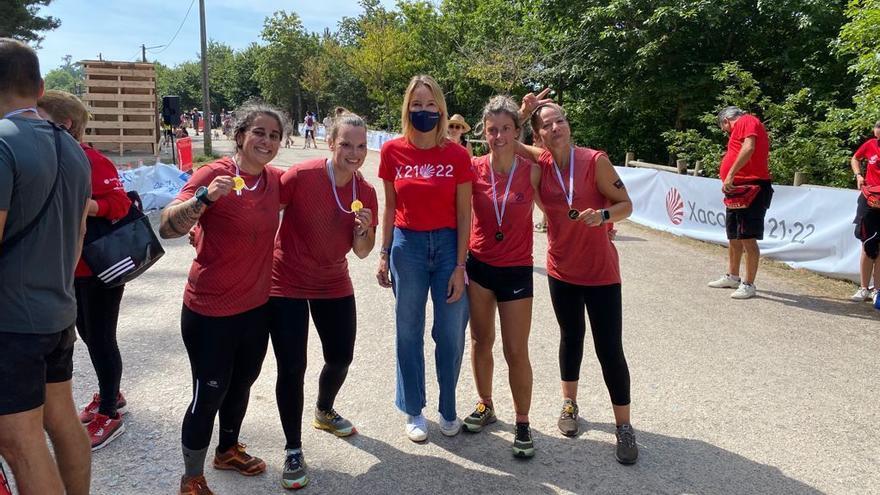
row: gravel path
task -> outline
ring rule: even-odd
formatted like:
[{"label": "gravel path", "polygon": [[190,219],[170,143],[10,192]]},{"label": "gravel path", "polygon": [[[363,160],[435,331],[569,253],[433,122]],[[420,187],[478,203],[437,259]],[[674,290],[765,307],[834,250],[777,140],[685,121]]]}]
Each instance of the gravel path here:
[{"label": "gravel path", "polygon": [[[613,460],[613,417],[597,362],[589,348],[584,360],[580,404],[583,432],[575,439],[563,438],[554,426],[560,406],[557,355],[558,333],[550,304],[544,268],[546,236],[536,235],[535,307],[530,345],[535,381],[531,418],[538,454],[530,461],[515,460],[510,453],[514,415],[499,341],[496,346],[495,398],[500,421],[482,433],[446,438],[439,434],[432,345],[426,346],[430,435],[426,445],[413,444],[403,435],[403,417],[393,405],[395,383],[393,297],[375,282],[376,251],[366,260],[349,259],[358,303],[359,333],[354,362],[335,408],[356,423],[360,434],[343,441],[304,424],[304,449],[312,480],[303,493],[634,493],[693,494],[878,493],[880,456],[877,377],[880,351],[880,315],[869,306],[846,301],[853,286],[766,264],[758,278],[759,297],[749,301],[731,301],[728,291],[704,287],[725,268],[723,248],[680,239],[623,222],[617,242],[622,264],[625,345],[632,376],[633,418],[642,455],[637,466],[623,467]],[[179,333],[181,295],[193,250],[182,240],[166,242],[167,256],[126,289],[119,325],[119,340],[125,364],[123,390],[128,400],[127,432],[93,458],[93,494],[174,493],[181,473],[180,422],[191,394],[188,362]],[[253,454],[266,458],[270,472],[252,479],[206,468],[209,484],[217,494],[282,493],[279,482],[284,442],[274,399],[275,360],[271,350],[253,392],[241,439]],[[85,403],[97,387],[85,346],[76,346],[74,388],[76,401]],[[315,398],[321,353],[313,332],[306,378],[306,416]],[[472,376],[466,358],[459,385],[458,414],[467,415],[475,398]],[[275,162],[286,165],[327,151],[283,150]],[[378,154],[371,152],[363,172],[376,185]],[[229,148],[222,140],[215,148]]]}]

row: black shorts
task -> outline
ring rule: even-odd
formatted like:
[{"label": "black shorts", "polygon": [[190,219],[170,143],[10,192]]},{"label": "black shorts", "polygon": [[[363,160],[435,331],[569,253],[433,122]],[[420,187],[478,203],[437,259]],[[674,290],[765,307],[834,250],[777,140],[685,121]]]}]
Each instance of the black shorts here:
[{"label": "black shorts", "polygon": [[772,202],[773,190],[770,181],[757,181],[752,184],[761,185],[761,190],[748,208],[740,209],[727,209],[725,218],[727,237],[730,240],[738,240],[751,239],[762,240],[764,232],[764,223],[766,212]]},{"label": "black shorts", "polygon": [[58,383],[71,380],[73,368],[72,357],[76,335],[73,324],[68,329],[52,334],[34,334],[0,333],[0,415],[14,414],[35,409],[45,403],[45,383]]},{"label": "black shorts", "polygon": [[862,243],[865,254],[871,259],[876,259],[880,253],[880,209],[872,208],[868,207],[867,202],[864,196],[860,194],[857,214],[855,220],[855,235]]},{"label": "black shorts", "polygon": [[466,265],[468,278],[494,293],[498,302],[506,302],[533,297],[533,266],[496,267],[479,261],[470,253]]},{"label": "black shorts", "polygon": [[305,132],[305,138],[309,138],[311,136],[312,139],[314,139],[314,131],[310,129],[306,129]]}]

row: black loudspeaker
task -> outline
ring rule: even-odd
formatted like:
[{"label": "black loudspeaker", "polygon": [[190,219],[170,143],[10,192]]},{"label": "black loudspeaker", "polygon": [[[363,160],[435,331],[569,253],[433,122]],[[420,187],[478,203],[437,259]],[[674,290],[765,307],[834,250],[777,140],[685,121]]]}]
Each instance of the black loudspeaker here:
[{"label": "black loudspeaker", "polygon": [[175,127],[180,124],[180,98],[177,96],[164,96],[162,100],[162,115],[163,121],[167,124]]}]

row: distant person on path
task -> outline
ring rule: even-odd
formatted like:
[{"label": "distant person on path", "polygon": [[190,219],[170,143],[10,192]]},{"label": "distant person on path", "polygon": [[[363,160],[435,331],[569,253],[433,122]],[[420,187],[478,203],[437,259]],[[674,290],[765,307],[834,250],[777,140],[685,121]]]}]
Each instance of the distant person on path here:
[{"label": "distant person on path", "polygon": [[616,426],[616,460],[623,464],[634,464],[639,456],[631,420],[630,375],[622,344],[622,299],[619,255],[608,234],[607,224],[629,218],[633,205],[624,186],[604,151],[573,146],[570,124],[562,107],[544,98],[550,89],[546,89],[537,96],[529,92],[523,99],[520,111],[521,119],[530,118],[531,126],[540,136],[545,148],[521,146],[541,167],[539,198],[548,219],[547,273],[551,301],[560,329],[559,359],[563,405],[557,424],[562,435],[575,436],[579,433],[577,395],[586,333],[585,308],[589,318],[594,347],[610,397]]},{"label": "distant person on path", "polygon": [[323,119],[322,124],[325,129],[325,135],[328,135],[333,123],[333,118],[330,113]]},{"label": "distant person on path", "polygon": [[470,145],[465,136],[471,129],[470,125],[468,125],[463,116],[459,114],[455,114],[449,119],[448,128],[448,134],[450,140],[461,145],[467,149],[469,154],[472,155],[472,150]]},{"label": "distant person on path", "polygon": [[199,168],[174,200],[162,212],[160,233],[164,239],[184,236],[196,225],[196,253],[185,290],[181,315],[181,329],[192,372],[193,396],[184,416],[181,435],[185,472],[180,481],[180,495],[210,494],[203,472],[204,462],[211,439],[215,418],[219,411],[219,440],[213,463],[214,469],[231,470],[250,477],[266,470],[265,462],[247,453],[239,440],[240,429],[248,406],[250,388],[259,375],[267,349],[269,336],[269,298],[275,237],[279,221],[281,171],[267,164],[276,156],[282,140],[286,121],[279,111],[265,104],[247,104],[236,113],[237,122],[234,127],[235,153]]},{"label": "distant person on path", "polygon": [[[76,327],[87,348],[98,379],[98,391],[80,413],[80,421],[85,425],[93,451],[103,448],[125,431],[122,415],[126,412],[127,403],[120,390],[123,366],[116,335],[119,310],[125,286],[107,288],[91,271],[81,257],[75,269],[75,290],[77,305]],[[89,119],[88,110],[76,96],[62,91],[50,90],[38,101],[38,109],[44,117],[64,126],[73,137],[78,140],[90,163],[92,192],[88,207],[87,232],[106,232],[111,222],[121,219],[128,214],[131,202],[124,189],[114,163],[84,142],[84,131]]]},{"label": "distant person on path", "polygon": [[315,140],[315,135],[314,131],[315,127],[315,120],[314,116],[310,110],[306,115],[304,119],[304,134],[305,140],[303,149],[312,147],[317,148]]},{"label": "distant person on path", "polygon": [[354,425],[335,411],[334,402],[345,380],[353,357],[357,325],[355,298],[346,256],[350,251],[363,260],[374,247],[378,205],[376,191],[359,172],[367,155],[365,123],[359,116],[348,114],[337,118],[328,135],[328,144],[333,157],[313,159],[292,166],[282,176],[281,202],[286,205],[280,229],[276,239],[270,306],[272,316],[271,337],[278,367],[276,398],[286,439],[282,484],[287,489],[303,488],[309,481],[301,441],[304,400],[303,390],[306,367],[310,315],[320,340],[324,358],[311,425],[340,437],[348,436],[356,432]]},{"label": "distant person on path", "polygon": [[528,458],[535,454],[529,421],[532,392],[532,373],[528,346],[532,315],[533,287],[533,244],[532,221],[535,192],[541,173],[537,164],[516,154],[521,129],[519,123],[519,106],[508,96],[494,96],[485,106],[482,119],[484,135],[489,147],[489,154],[472,159],[473,180],[473,214],[467,264],[472,366],[479,400],[474,411],[463,421],[463,428],[470,432],[478,432],[496,420],[493,389],[495,327],[496,309],[501,321],[501,338],[514,405],[515,418],[513,456]]},{"label": "distant person on path", "polygon": [[[37,55],[32,48],[16,40],[0,38],[0,205],[0,374],[0,454],[9,464],[21,495],[50,494],[87,495],[90,491],[90,457],[89,440],[77,416],[71,389],[77,308],[74,287],[74,269],[80,256],[91,191],[89,163],[81,147],[71,135],[41,118],[37,110],[37,101],[44,89]],[[45,432],[51,441],[54,457],[49,451]]]},{"label": "distant person on path", "polygon": [[[865,195],[861,192],[864,187],[880,187],[880,121],[877,121],[873,129],[874,138],[868,140],[861,145],[852,157],[851,165],[860,194],[858,198],[856,216],[853,222],[855,226],[855,235],[864,245],[860,255],[860,287],[850,299],[857,302],[869,300],[876,302],[880,281],[880,228],[880,208],[870,208]],[[864,160],[866,165],[864,174],[862,173],[861,164]],[[868,288],[873,275],[873,292]]]},{"label": "distant person on path", "polygon": [[192,123],[193,126],[195,131],[195,136],[199,136],[199,125],[201,118],[200,114],[196,108],[193,108],[191,113]]},{"label": "distant person on path", "polygon": [[427,296],[430,290],[434,314],[431,336],[435,342],[435,359],[439,393],[440,431],[445,436],[456,436],[462,427],[456,408],[456,390],[463,352],[468,309],[465,281],[466,256],[471,223],[472,177],[469,155],[465,149],[447,138],[447,109],[442,89],[431,76],[419,75],[412,78],[404,95],[401,119],[403,136],[386,142],[380,152],[379,176],[383,179],[386,201],[382,224],[383,234],[377,279],[382,287],[392,287],[395,295],[397,374],[396,407],[406,414],[405,431],[410,441],[421,442],[427,440],[428,430],[423,410],[426,405],[424,344]]},{"label": "distant person on path", "polygon": [[[771,203],[773,192],[769,167],[769,138],[764,126],[758,118],[732,105],[720,111],[717,118],[720,128],[730,136],[725,154],[720,165],[720,177],[723,182],[722,190],[727,196],[741,186],[756,186],[761,188],[748,207],[736,209],[726,208],[726,231],[729,242],[728,253],[728,273],[707,285],[713,288],[736,288],[730,297],[734,299],[749,299],[756,295],[755,281],[760,259],[760,251],[757,241],[763,239],[765,214]],[[740,266],[745,253],[745,278],[740,278]]]}]

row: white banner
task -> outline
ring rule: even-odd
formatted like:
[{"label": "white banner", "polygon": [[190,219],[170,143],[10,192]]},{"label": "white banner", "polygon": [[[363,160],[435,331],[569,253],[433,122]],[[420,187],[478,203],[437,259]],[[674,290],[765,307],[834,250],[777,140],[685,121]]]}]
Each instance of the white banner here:
[{"label": "white banner", "polygon": [[[853,223],[859,191],[841,189],[801,186],[797,187],[773,184],[774,192],[771,206],[766,215],[764,238],[759,244],[762,253],[796,268],[803,268],[833,277],[858,281],[859,260],[861,244],[853,235]],[[705,241],[726,245],[725,214],[720,180],[683,175],[642,168],[616,167],[634,203],[632,221],[652,228]]]},{"label": "white banner", "polygon": [[[375,151],[380,151],[382,146],[385,142],[400,136],[399,134],[395,134],[382,131],[367,130],[367,149]],[[316,138],[326,140],[326,133],[327,129],[322,125],[316,125],[315,126],[315,134]],[[301,136],[305,134],[305,123],[299,123],[299,131]]]},{"label": "white banner", "polygon": [[152,166],[145,166],[130,170],[118,170],[125,191],[137,191],[142,201],[144,211],[163,208],[175,198],[190,176],[176,167],[158,162]]}]

